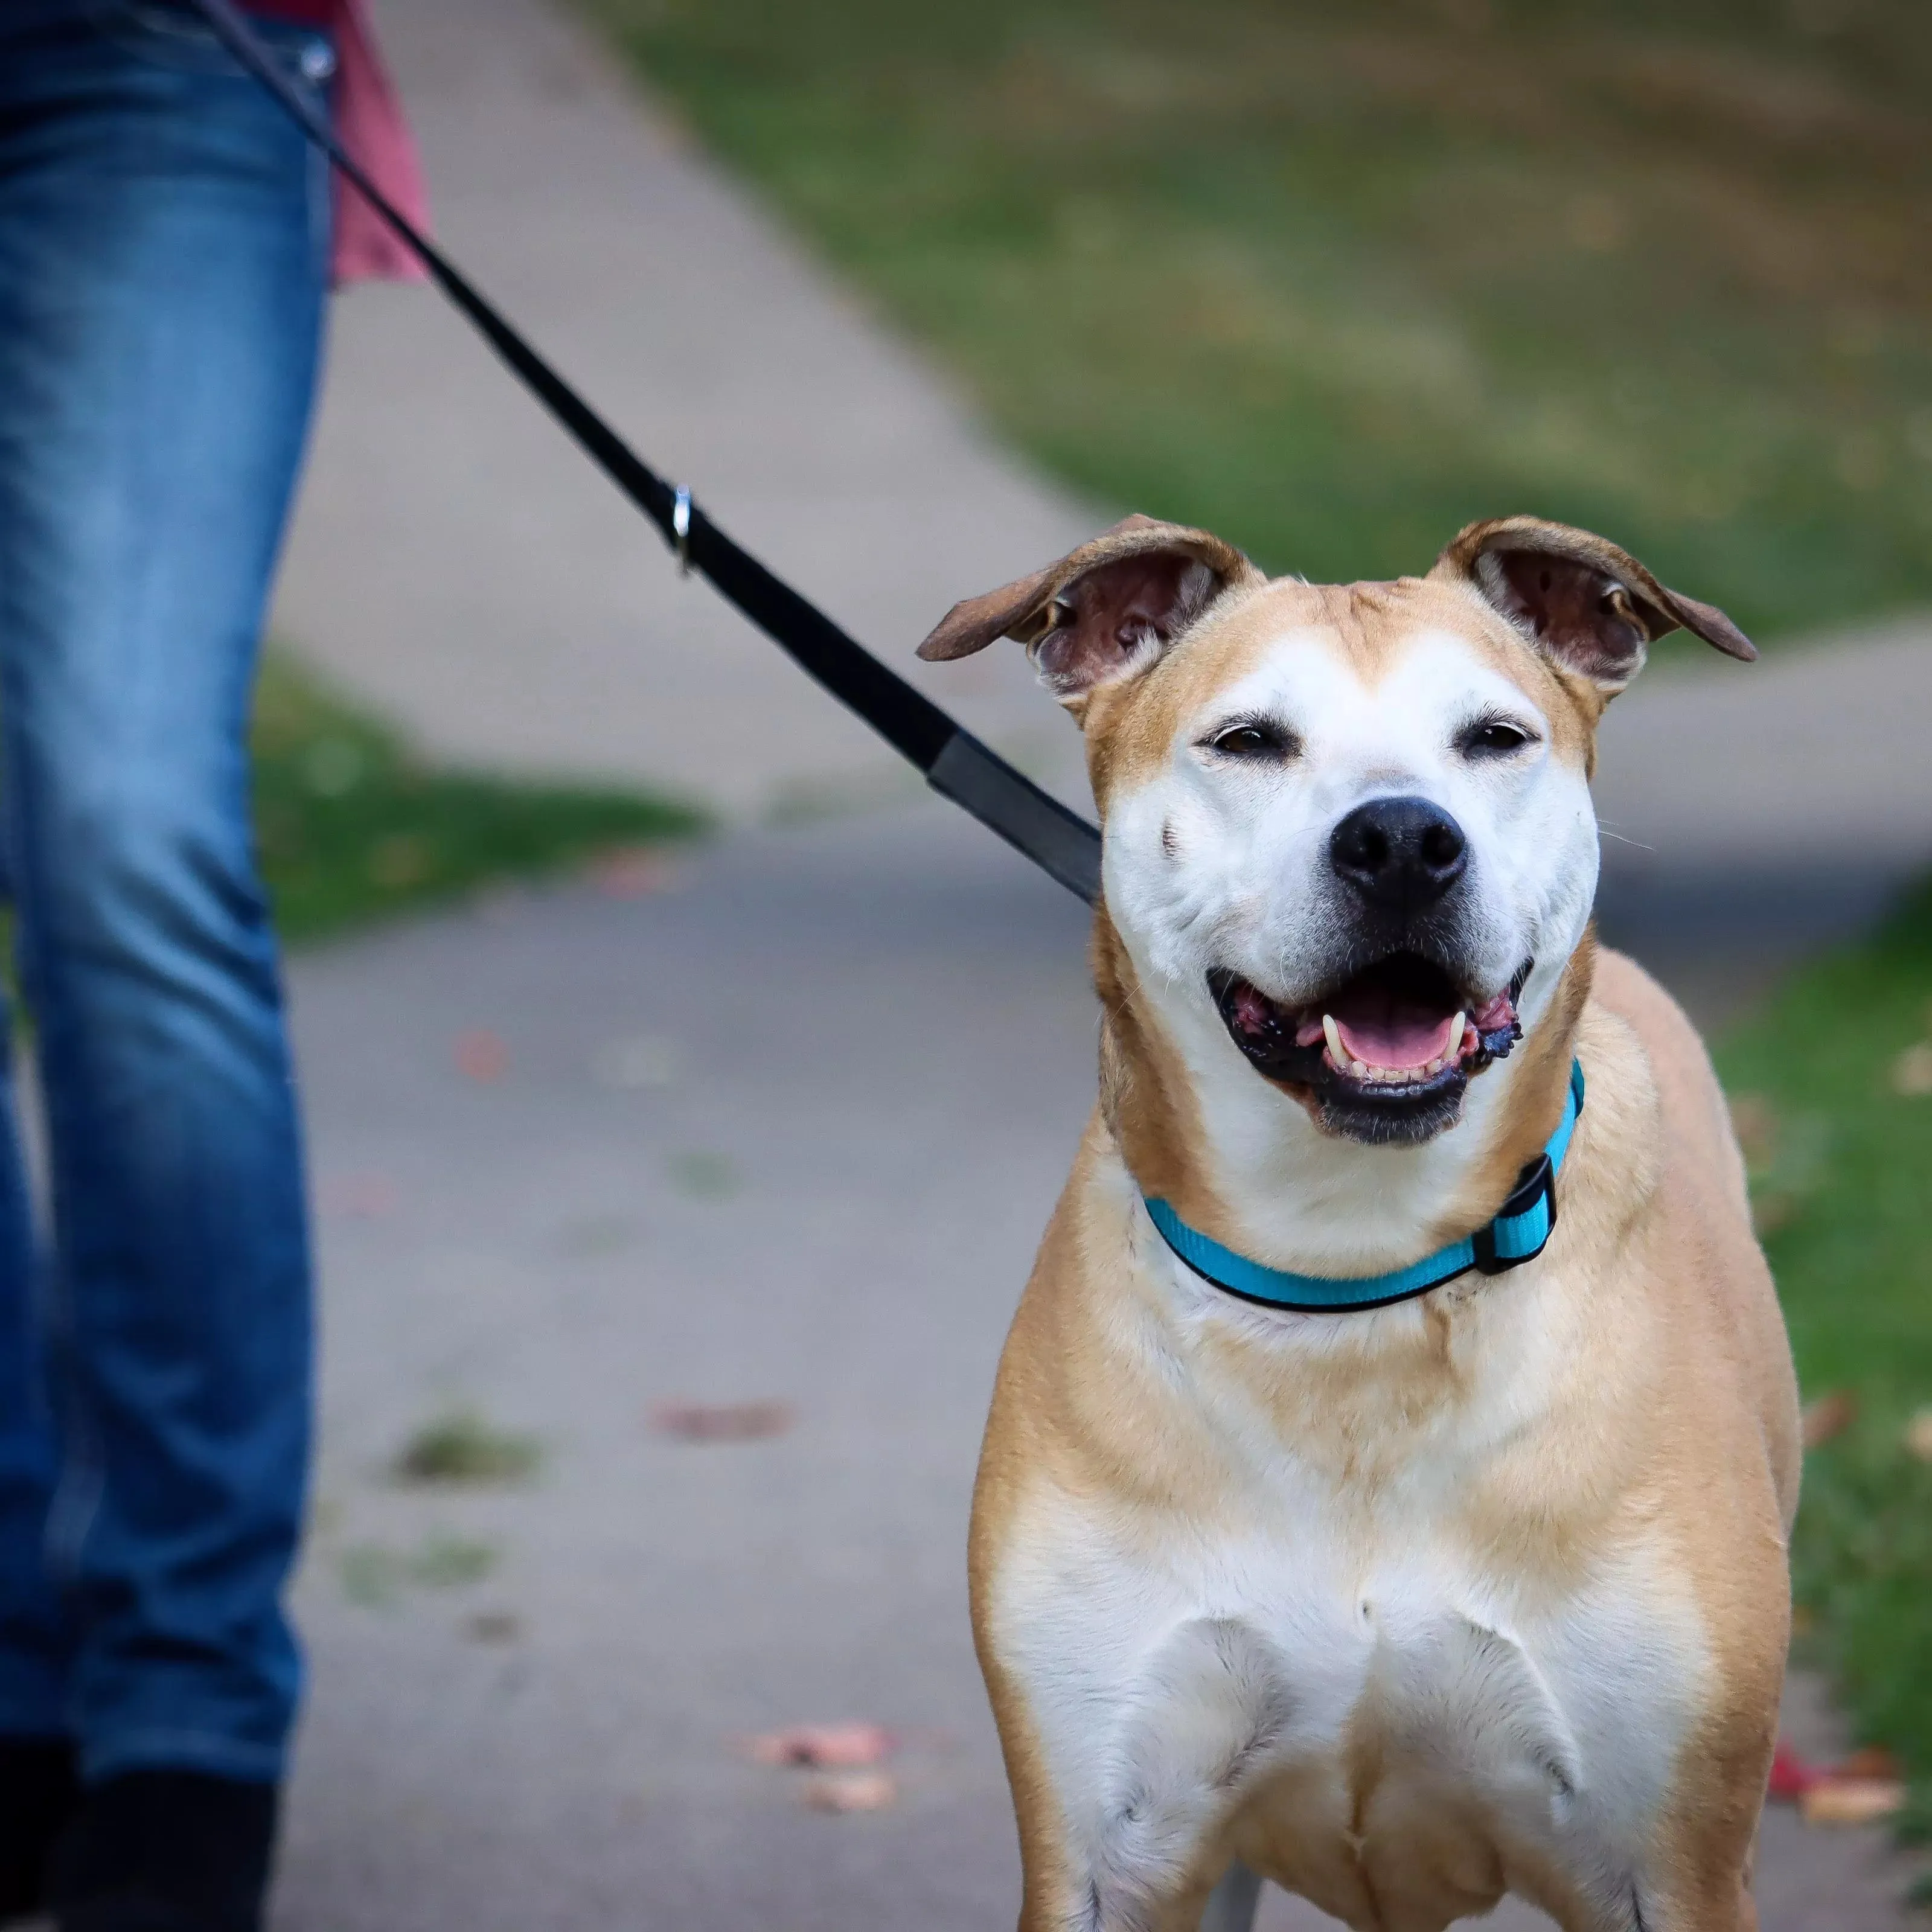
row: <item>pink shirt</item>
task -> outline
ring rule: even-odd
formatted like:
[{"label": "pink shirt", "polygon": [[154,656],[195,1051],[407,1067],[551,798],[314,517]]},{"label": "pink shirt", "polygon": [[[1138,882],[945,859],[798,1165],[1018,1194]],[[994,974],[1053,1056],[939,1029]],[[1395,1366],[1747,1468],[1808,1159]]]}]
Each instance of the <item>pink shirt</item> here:
[{"label": "pink shirt", "polygon": [[[393,86],[377,54],[364,0],[248,0],[253,11],[328,28],[334,37],[338,63],[332,103],[338,139],[400,213],[427,234],[430,217],[419,160]],[[424,280],[427,272],[359,193],[337,175],[332,269],[337,285],[361,279]]]}]

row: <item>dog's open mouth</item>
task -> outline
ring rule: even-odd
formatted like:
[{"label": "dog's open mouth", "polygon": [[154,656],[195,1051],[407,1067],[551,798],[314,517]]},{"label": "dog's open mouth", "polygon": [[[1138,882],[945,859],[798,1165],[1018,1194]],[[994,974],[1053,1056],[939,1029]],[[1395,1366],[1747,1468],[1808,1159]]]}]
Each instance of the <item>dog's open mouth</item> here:
[{"label": "dog's open mouth", "polygon": [[[1396,952],[1341,981],[1304,1006],[1292,1009],[1270,998],[1247,980],[1226,970],[1210,974],[1209,988],[1232,1040],[1256,1069],[1273,1081],[1309,1091],[1333,1127],[1368,1138],[1411,1137],[1395,1123],[1406,1119],[1424,1132],[1453,1118],[1468,1079],[1508,1054],[1521,1034],[1515,1004],[1531,968],[1526,962],[1506,989],[1486,996],[1460,986],[1441,966],[1414,953]],[[1385,1122],[1392,1132],[1366,1129],[1370,1119]]]}]

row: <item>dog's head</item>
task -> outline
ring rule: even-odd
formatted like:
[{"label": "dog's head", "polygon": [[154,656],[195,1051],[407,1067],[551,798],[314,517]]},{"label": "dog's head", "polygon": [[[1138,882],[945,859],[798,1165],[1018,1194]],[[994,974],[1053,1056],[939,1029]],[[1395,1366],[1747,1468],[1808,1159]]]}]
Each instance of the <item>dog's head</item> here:
[{"label": "dog's head", "polygon": [[1595,728],[1606,704],[1641,668],[1649,642],[1681,626],[1739,658],[1756,653],[1724,613],[1666,590],[1629,554],[1595,535],[1522,516],[1473,524],[1449,544],[1426,577],[1334,587],[1265,577],[1235,549],[1208,533],[1134,517],[1022,582],[957,605],[920,647],[926,658],[956,658],[1008,635],[1026,644],[1044,682],[1082,722],[1105,830],[1105,910],[1172,1033],[1200,1048],[1210,1035],[1303,1108],[1322,1134],[1371,1144],[1419,1144],[1456,1124],[1472,1084],[1535,1024],[1588,928],[1598,876],[1598,837],[1588,790]]}]

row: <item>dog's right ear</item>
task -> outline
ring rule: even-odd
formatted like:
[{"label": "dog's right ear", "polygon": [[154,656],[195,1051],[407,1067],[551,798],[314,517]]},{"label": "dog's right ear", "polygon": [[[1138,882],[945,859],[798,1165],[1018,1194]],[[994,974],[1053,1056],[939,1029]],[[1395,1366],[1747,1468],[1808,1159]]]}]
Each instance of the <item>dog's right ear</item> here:
[{"label": "dog's right ear", "polygon": [[1262,574],[1240,551],[1210,533],[1136,514],[1030,577],[956,605],[918,648],[920,658],[946,661],[975,653],[1004,635],[1024,644],[1044,682],[1064,704],[1078,710],[1094,689],[1146,668],[1230,586],[1264,581]]}]

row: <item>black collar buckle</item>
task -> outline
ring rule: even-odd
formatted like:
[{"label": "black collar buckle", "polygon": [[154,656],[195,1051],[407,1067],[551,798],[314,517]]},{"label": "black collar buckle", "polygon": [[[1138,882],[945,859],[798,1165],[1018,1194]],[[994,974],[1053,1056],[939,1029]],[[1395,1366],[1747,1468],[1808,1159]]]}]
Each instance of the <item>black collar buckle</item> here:
[{"label": "black collar buckle", "polygon": [[[1476,1270],[1485,1275],[1499,1275],[1525,1263],[1541,1252],[1556,1226],[1557,1214],[1555,1168],[1547,1152],[1540,1152],[1522,1169],[1516,1184],[1493,1220],[1471,1237]],[[1546,1208],[1543,1232],[1534,1246],[1520,1252],[1500,1252],[1496,1244],[1497,1226],[1534,1214],[1540,1201]]]}]

